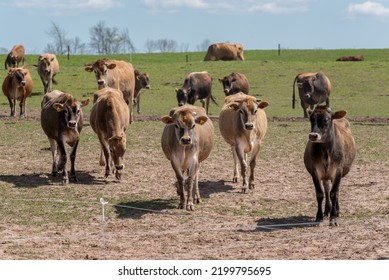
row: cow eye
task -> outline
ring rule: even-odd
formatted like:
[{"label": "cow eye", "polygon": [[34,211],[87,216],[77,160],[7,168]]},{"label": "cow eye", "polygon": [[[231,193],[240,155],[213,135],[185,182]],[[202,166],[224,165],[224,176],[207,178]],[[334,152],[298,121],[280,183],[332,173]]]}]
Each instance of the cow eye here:
[{"label": "cow eye", "polygon": [[239,111],[242,115],[244,112],[241,108]]},{"label": "cow eye", "polygon": [[179,129],[179,125],[177,124],[175,124],[175,128],[178,129]]},{"label": "cow eye", "polygon": [[257,113],[257,109],[253,111],[253,114],[256,114]]},{"label": "cow eye", "polygon": [[193,129],[195,126],[195,124],[193,124],[190,129]]}]

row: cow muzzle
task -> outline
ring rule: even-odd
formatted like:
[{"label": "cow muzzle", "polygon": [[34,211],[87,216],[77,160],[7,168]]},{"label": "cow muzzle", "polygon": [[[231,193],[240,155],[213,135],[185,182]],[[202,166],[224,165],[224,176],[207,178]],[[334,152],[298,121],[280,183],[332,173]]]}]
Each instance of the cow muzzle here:
[{"label": "cow muzzle", "polygon": [[245,129],[248,130],[252,130],[254,128],[254,124],[250,122],[246,123],[245,124]]},{"label": "cow muzzle", "polygon": [[74,129],[76,128],[77,124],[77,122],[75,121],[69,121],[68,123],[68,127]]},{"label": "cow muzzle", "polygon": [[103,80],[98,80],[97,82],[99,90],[100,89],[101,89],[105,87],[105,81]]},{"label": "cow muzzle", "polygon": [[321,140],[322,138],[320,134],[316,133],[309,133],[309,140],[312,142],[317,142]]},{"label": "cow muzzle", "polygon": [[181,140],[181,144],[184,145],[189,145],[193,142],[192,141],[190,137],[182,137]]}]

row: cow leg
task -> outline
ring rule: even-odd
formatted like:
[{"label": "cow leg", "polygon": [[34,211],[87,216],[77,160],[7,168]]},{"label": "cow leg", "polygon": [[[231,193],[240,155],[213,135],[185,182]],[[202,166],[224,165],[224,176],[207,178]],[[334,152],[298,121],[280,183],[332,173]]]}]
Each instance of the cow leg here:
[{"label": "cow leg", "polygon": [[[189,210],[193,211],[194,210],[193,187],[193,183],[197,181],[196,179],[198,172],[198,163],[196,162],[189,168],[188,173],[188,177],[186,182],[187,184],[187,200],[186,209]],[[198,187],[198,185],[196,190],[196,183],[195,186],[195,191],[197,191]]]},{"label": "cow leg", "polygon": [[243,150],[243,148],[240,148],[239,145],[236,145],[236,153],[237,157],[239,160],[241,168],[241,176],[243,181],[242,188],[242,192],[245,193],[246,193],[247,189],[247,180],[246,176],[247,164],[247,157]]},{"label": "cow leg", "polygon": [[70,156],[71,165],[70,174],[71,180],[72,178],[74,182],[78,182],[78,178],[76,177],[75,168],[75,163],[76,153],[79,141],[76,141],[74,145],[71,149]]},{"label": "cow leg", "polygon": [[304,118],[308,118],[307,109],[308,107],[306,103],[302,100],[300,100],[301,107],[303,108],[304,116]]},{"label": "cow leg", "polygon": [[176,176],[177,180],[176,184],[177,188],[177,193],[180,197],[180,202],[178,208],[179,209],[183,209],[187,202],[186,197],[184,186],[184,174],[179,165],[179,160],[177,160],[173,158],[171,161],[171,164]]},{"label": "cow leg", "polygon": [[141,92],[139,92],[137,97],[136,100],[137,113],[140,114],[141,113],[140,110],[140,100]]},{"label": "cow leg", "polygon": [[106,146],[108,145],[102,144],[102,152],[104,153],[105,161],[106,170],[105,173],[105,178],[107,178],[110,174],[111,170],[110,169],[110,155],[109,148]]},{"label": "cow leg", "polygon": [[66,151],[63,139],[58,139],[57,141],[58,149],[59,147],[60,157],[58,167],[58,171],[62,171],[63,179],[62,177],[63,183],[64,184],[68,184],[69,182],[68,174],[66,169],[67,157]]},{"label": "cow leg", "polygon": [[333,182],[332,188],[330,192],[330,196],[332,205],[331,210],[330,217],[330,221],[329,225],[332,226],[336,226],[338,225],[336,219],[339,215],[339,201],[338,203],[339,192],[341,177],[341,172],[339,171],[337,171],[335,178]]},{"label": "cow leg", "polygon": [[209,110],[210,96],[208,96],[205,101],[205,104],[206,114],[209,115]]},{"label": "cow leg", "polygon": [[199,170],[195,176],[194,183],[194,203],[196,204],[200,204],[201,202],[201,198],[199,190],[198,182]]},{"label": "cow leg", "polygon": [[103,149],[102,147],[101,150],[99,162],[100,167],[101,166],[105,166],[105,159]]},{"label": "cow leg", "polygon": [[25,117],[25,111],[26,103],[25,105],[26,99],[25,98],[21,99],[21,100],[19,104],[20,110],[20,117]]},{"label": "cow leg", "polygon": [[254,181],[254,171],[256,164],[256,159],[260,149],[260,145],[258,144],[256,144],[253,149],[250,164],[250,170],[249,185],[249,189],[253,189],[252,190],[255,188]]},{"label": "cow leg", "polygon": [[9,97],[7,97],[9,102],[11,112],[10,115],[12,117],[16,116],[15,115],[15,104],[16,100],[13,100]]},{"label": "cow leg", "polygon": [[52,162],[53,160],[52,167],[52,174],[54,177],[56,176],[58,172],[57,157],[57,148],[56,141],[53,139],[49,138],[50,148],[52,155]]},{"label": "cow leg", "polygon": [[331,210],[330,192],[331,186],[331,182],[330,180],[327,180],[323,181],[323,182],[325,193],[325,207],[324,216],[328,216]]},{"label": "cow leg", "polygon": [[233,155],[234,163],[234,168],[233,183],[237,183],[240,177],[239,172],[239,163],[238,158],[235,147],[231,146]]},{"label": "cow leg", "polygon": [[130,115],[130,124],[133,123],[133,110],[134,96],[134,92],[130,93],[130,98],[129,102],[130,106],[129,105]]},{"label": "cow leg", "polygon": [[317,203],[318,207],[315,221],[320,223],[323,222],[323,218],[322,203],[324,198],[324,194],[322,186],[319,178],[318,178],[316,170],[314,169],[312,172],[312,177],[316,193]]}]

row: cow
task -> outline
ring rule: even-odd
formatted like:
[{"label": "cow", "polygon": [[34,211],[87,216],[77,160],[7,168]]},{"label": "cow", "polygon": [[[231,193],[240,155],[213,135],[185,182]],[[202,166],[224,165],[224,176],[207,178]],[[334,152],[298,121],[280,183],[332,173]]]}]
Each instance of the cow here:
[{"label": "cow", "polygon": [[242,44],[234,43],[216,43],[209,46],[204,61],[213,61],[222,60],[226,61],[231,60],[239,60],[243,61],[244,59],[243,50],[243,46]]},{"label": "cow", "polygon": [[311,176],[315,187],[318,208],[315,221],[319,223],[323,222],[323,216],[322,203],[325,195],[325,207],[324,216],[330,215],[330,226],[337,226],[337,218],[339,215],[339,191],[341,180],[349,172],[356,154],[356,147],[354,139],[350,129],[350,125],[348,121],[345,117],[347,111],[341,110],[333,113],[330,108],[322,105],[316,107],[313,111],[309,110],[309,115],[311,127],[311,131],[308,137],[309,138],[304,155],[304,163],[307,170]]},{"label": "cow", "polygon": [[294,80],[293,87],[292,108],[295,109],[295,86],[296,82],[299,91],[300,103],[304,113],[303,117],[308,119],[307,108],[313,109],[314,105],[316,105],[325,102],[327,107],[329,107],[329,96],[332,88],[331,83],[327,76],[323,72],[319,71],[320,72],[308,72],[300,73],[296,76]]},{"label": "cow", "polygon": [[364,61],[364,57],[360,55],[355,55],[357,56],[342,56],[337,58],[336,61]]},{"label": "cow", "polygon": [[[89,105],[89,99],[79,102],[71,94],[56,90],[53,91],[45,94],[41,104],[41,126],[49,141],[52,155],[52,175],[56,176],[58,172],[62,172],[62,181],[64,185],[69,183],[68,173],[66,168],[67,158],[65,145],[66,143],[71,147],[70,156],[70,160],[71,164],[70,173],[71,178],[74,182],[78,182],[75,171],[74,162],[75,164],[76,153],[80,138],[80,133],[83,126],[83,118],[82,107]],[[60,156],[57,165],[57,149],[58,149]]]},{"label": "cow", "polygon": [[212,76],[206,71],[201,72],[193,72],[188,74],[185,79],[182,88],[179,89],[175,88],[178,105],[179,107],[185,104],[189,104],[193,105],[197,99],[200,99],[201,103],[206,110],[206,114],[209,115],[209,107],[210,99],[217,105],[218,105],[216,101],[212,95]]},{"label": "cow", "polygon": [[[201,203],[201,198],[198,186],[200,163],[207,159],[213,147],[214,139],[214,129],[212,121],[208,118],[206,113],[203,108],[190,105],[183,105],[183,106],[172,109],[169,115],[162,117],[162,121],[167,125],[164,128],[161,140],[162,149],[166,157],[171,163],[177,179],[177,193],[180,197],[179,209],[194,210],[194,203]],[[188,179],[184,180],[184,173],[187,172]],[[187,188],[187,195],[185,192],[185,184]]]},{"label": "cow", "polygon": [[37,67],[37,71],[40,78],[44,87],[44,93],[46,93],[52,91],[52,84],[57,84],[57,83],[54,78],[55,76],[59,71],[59,64],[57,58],[55,54],[45,53],[46,54],[41,54],[38,59],[38,64],[34,64],[35,67]]},{"label": "cow", "polygon": [[226,76],[222,79],[219,79],[223,86],[223,90],[226,96],[227,96],[241,92],[248,94],[249,92],[249,84],[248,80],[245,75],[237,72],[232,72],[230,75]]},{"label": "cow", "polygon": [[137,108],[137,113],[140,114],[140,99],[141,91],[143,88],[150,89],[150,85],[149,76],[147,72],[143,73],[139,73],[141,72],[137,69],[134,69],[135,81],[134,103],[134,107],[135,105]]},{"label": "cow", "polygon": [[20,117],[26,117],[26,98],[30,96],[32,92],[33,88],[33,82],[30,73],[28,69],[20,68],[11,68],[8,72],[3,82],[2,86],[2,90],[4,94],[8,99],[11,111],[10,116],[13,117],[15,116],[16,106],[16,101],[19,101],[20,111]]},{"label": "cow", "polygon": [[126,149],[126,130],[129,124],[129,109],[122,96],[122,91],[107,87],[94,92],[94,103],[90,115],[90,124],[93,130],[98,136],[101,145],[100,164],[102,166],[106,165],[105,177],[109,176],[111,172],[110,166],[112,162],[116,170],[115,176],[119,181],[122,175],[122,171],[124,168],[123,159]]},{"label": "cow", "polygon": [[25,49],[23,45],[19,44],[14,46],[13,47],[7,56],[4,64],[6,71],[8,66],[12,68],[19,67],[19,64],[21,61],[23,66],[24,64]]},{"label": "cow", "polygon": [[125,101],[129,106],[130,116],[130,125],[133,121],[133,108],[135,88],[135,78],[134,69],[131,63],[123,61],[114,60],[106,59],[99,59],[92,64],[88,64],[84,66],[85,71],[90,72],[95,72],[96,80],[97,78],[98,89],[101,89],[107,86],[112,88],[119,89],[123,93],[123,97]]},{"label": "cow", "polygon": [[[238,93],[225,98],[225,102],[219,116],[219,128],[222,136],[227,143],[231,145],[234,162],[234,169],[233,182],[236,183],[240,177],[239,174],[239,163],[241,170],[240,174],[243,179],[242,190],[243,194],[247,192],[247,185],[252,191],[254,188],[254,169],[256,165],[256,158],[259,152],[267,130],[267,118],[264,110],[270,103],[258,100],[254,97],[242,93]],[[250,165],[250,174],[248,183],[247,184],[246,170]],[[251,152],[251,158],[248,162],[247,155]]]}]

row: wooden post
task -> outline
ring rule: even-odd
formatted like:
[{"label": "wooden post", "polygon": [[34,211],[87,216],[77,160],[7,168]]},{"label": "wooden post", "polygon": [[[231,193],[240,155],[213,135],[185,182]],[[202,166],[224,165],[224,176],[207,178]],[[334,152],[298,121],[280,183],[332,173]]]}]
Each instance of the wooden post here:
[{"label": "wooden post", "polygon": [[281,53],[281,47],[279,43],[278,45],[278,53],[279,57]]},{"label": "wooden post", "polygon": [[70,60],[70,47],[69,44],[67,48],[68,54],[67,55],[67,59]]},{"label": "wooden post", "polygon": [[189,55],[187,53],[186,55],[186,63],[188,63],[189,59]]}]

